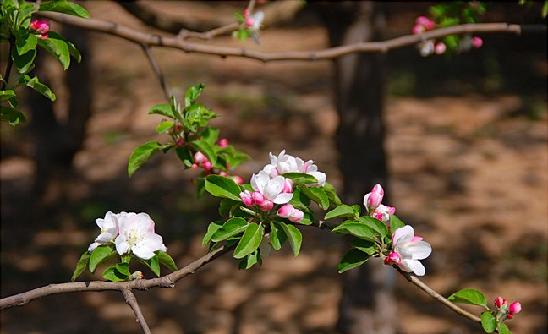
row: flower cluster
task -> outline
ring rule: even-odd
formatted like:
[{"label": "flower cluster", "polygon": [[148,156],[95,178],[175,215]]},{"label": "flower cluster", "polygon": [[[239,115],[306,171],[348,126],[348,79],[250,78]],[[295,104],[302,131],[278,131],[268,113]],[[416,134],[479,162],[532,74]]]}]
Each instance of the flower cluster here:
[{"label": "flower cluster", "polygon": [[384,262],[388,265],[396,265],[404,271],[411,272],[418,276],[424,276],[425,272],[425,267],[419,260],[426,259],[431,253],[431,245],[425,241],[424,241],[422,237],[414,235],[414,230],[411,226],[407,225],[406,226],[396,229],[392,236],[392,250],[385,258]]},{"label": "flower cluster", "polygon": [[48,38],[48,33],[50,28],[47,20],[39,19],[35,19],[30,22],[30,29],[34,30],[35,31],[39,34],[39,38],[44,40]]},{"label": "flower cluster", "polygon": [[100,228],[101,232],[87,250],[92,251],[100,245],[114,243],[117,251],[120,256],[131,252],[138,257],[142,259],[147,260],[153,257],[155,251],[167,251],[161,236],[155,233],[155,224],[149,215],[145,213],[123,212],[115,214],[108,210],[104,218],[100,218],[96,219],[96,225]]},{"label": "flower cluster", "polygon": [[[222,176],[229,177],[229,175],[226,171],[220,170],[215,171],[212,162],[208,159],[206,155],[200,151],[197,151],[194,155],[194,162],[190,167],[196,169],[201,167],[206,175],[213,173],[217,173]],[[228,139],[222,138],[217,141],[217,145],[222,148],[228,147],[229,143]],[[232,176],[232,178],[235,183],[239,184],[243,184],[244,181],[243,178],[237,175]],[[227,162],[226,170],[231,169]]]},{"label": "flower cluster", "polygon": [[497,309],[497,318],[501,320],[510,319],[512,319],[514,315],[519,313],[522,309],[522,307],[520,303],[516,301],[512,302],[513,303],[508,304],[507,300],[499,296],[495,300],[495,305]]},{"label": "flower cluster", "polygon": [[395,214],[396,208],[394,207],[388,206],[381,204],[382,200],[384,196],[384,190],[380,184],[376,184],[369,193],[364,196],[364,205],[369,215],[370,216],[379,220],[387,224],[389,223],[391,215]]},{"label": "flower cluster", "polygon": [[243,12],[245,26],[252,31],[257,32],[259,31],[263,20],[264,20],[264,12],[260,11],[255,12],[257,13],[251,14],[249,8],[245,8]]},{"label": "flower cluster", "polygon": [[318,171],[317,167],[312,160],[306,162],[300,158],[289,155],[285,153],[285,150],[282,150],[277,157],[270,152],[270,158],[271,162],[261,169],[272,177],[286,173],[303,173],[311,175],[318,181],[317,185],[322,186],[326,183],[326,174]]}]

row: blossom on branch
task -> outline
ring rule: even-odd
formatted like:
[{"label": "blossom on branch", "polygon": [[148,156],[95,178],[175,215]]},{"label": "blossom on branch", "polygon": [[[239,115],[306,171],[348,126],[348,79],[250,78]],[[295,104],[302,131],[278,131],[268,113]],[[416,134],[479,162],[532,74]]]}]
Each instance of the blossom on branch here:
[{"label": "blossom on branch", "polygon": [[304,217],[304,212],[300,210],[296,209],[290,204],[287,204],[283,206],[277,211],[277,216],[284,218],[288,218],[289,221],[296,223],[298,223],[302,221]]},{"label": "blossom on branch", "polygon": [[103,244],[107,244],[113,241],[117,237],[118,233],[118,228],[117,215],[112,213],[111,211],[108,211],[105,216],[105,218],[97,218],[96,221],[97,226],[99,227],[101,232],[96,238],[94,243],[90,244],[88,250],[92,251],[98,246]]},{"label": "blossom on branch", "polygon": [[293,195],[292,193],[284,192],[284,187],[286,179],[282,176],[278,175],[272,178],[270,175],[263,170],[257,174],[253,174],[251,180],[251,184],[254,190],[264,197],[264,199],[272,202],[276,204],[284,204],[290,201]]},{"label": "blossom on branch", "polygon": [[425,267],[419,260],[426,259],[431,253],[431,245],[418,236],[414,236],[414,230],[411,226],[407,225],[396,230],[392,236],[392,243],[393,250],[385,259],[385,264],[390,265],[396,265],[404,271],[411,272],[418,276],[425,276]]},{"label": "blossom on branch", "polygon": [[147,260],[153,257],[155,251],[161,251],[166,252],[167,250],[160,235],[156,234],[154,230],[155,224],[149,215],[145,213],[121,212],[117,217],[118,222],[119,234],[115,241],[116,249],[119,255],[124,255],[131,251],[133,254],[142,259]]},{"label": "blossom on branch", "polygon": [[379,220],[385,223],[389,223],[391,215],[395,214],[396,209],[394,207],[383,205],[381,204],[384,194],[384,190],[380,184],[376,184],[372,189],[370,193],[366,194],[363,201],[366,210],[370,216]]},{"label": "blossom on branch", "polygon": [[33,30],[39,33],[39,38],[43,39],[47,39],[49,30],[50,29],[48,21],[43,19],[36,19],[31,21],[29,27]]},{"label": "blossom on branch", "polygon": [[263,171],[267,173],[272,177],[286,173],[305,173],[314,176],[318,182],[318,185],[323,186],[326,181],[326,174],[319,171],[317,167],[312,160],[306,161],[298,157],[295,157],[285,153],[283,149],[277,156],[270,153],[270,158],[271,162],[264,167]]}]

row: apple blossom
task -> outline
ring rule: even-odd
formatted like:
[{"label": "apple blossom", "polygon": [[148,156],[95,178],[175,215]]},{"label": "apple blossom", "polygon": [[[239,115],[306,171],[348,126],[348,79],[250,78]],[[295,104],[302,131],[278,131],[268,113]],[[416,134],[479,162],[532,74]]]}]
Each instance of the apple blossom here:
[{"label": "apple blossom", "polygon": [[447,46],[442,42],[437,42],[435,46],[435,53],[438,54],[443,54],[447,50]]},{"label": "apple blossom", "polygon": [[286,179],[284,183],[283,189],[282,192],[285,193],[292,193],[293,191],[293,181],[289,179]]},{"label": "apple blossom", "polygon": [[106,244],[111,242],[115,239],[118,234],[118,226],[117,215],[112,213],[111,211],[108,211],[105,216],[105,218],[97,218],[96,221],[97,226],[100,228],[101,232],[96,238],[94,243],[90,244],[88,250],[93,251],[98,245]]},{"label": "apple blossom", "polygon": [[507,301],[503,298],[501,296],[497,296],[499,297],[496,297],[495,301],[495,305],[497,308],[501,308],[502,306],[507,304]]},{"label": "apple blossom", "polygon": [[304,212],[300,210],[296,209],[290,204],[286,204],[278,209],[277,214],[278,216],[283,218],[287,218],[292,222],[293,222],[297,223],[302,221],[304,217]]},{"label": "apple blossom", "polygon": [[390,220],[390,216],[394,214],[395,214],[396,209],[395,207],[387,206],[381,204],[372,212],[369,214],[373,217],[387,224]]},{"label": "apple blossom", "polygon": [[428,40],[418,44],[419,52],[421,55],[421,56],[425,57],[431,55],[434,51],[434,43],[432,40]]},{"label": "apple blossom", "polygon": [[364,195],[364,205],[368,211],[373,210],[378,207],[381,203],[384,195],[384,191],[381,185],[379,184],[375,184],[371,191],[368,194]]},{"label": "apple blossom", "polygon": [[397,229],[393,234],[392,239],[393,245],[393,250],[385,260],[385,264],[396,265],[404,271],[411,272],[418,276],[424,276],[425,272],[425,268],[419,260],[422,260],[428,257],[431,253],[431,245],[421,239],[419,240],[415,239],[414,230],[411,226],[407,225]]},{"label": "apple blossom", "polygon": [[49,24],[47,20],[40,19],[36,19],[31,21],[29,27],[33,30],[39,33],[41,39],[47,39],[48,37],[49,28]]},{"label": "apple blossom", "polygon": [[326,181],[326,174],[318,171],[317,166],[310,160],[306,162],[300,158],[289,155],[285,153],[284,149],[276,156],[270,153],[270,158],[271,162],[264,167],[263,171],[267,173],[272,177],[274,177],[280,174],[289,173],[305,173],[314,176],[318,182],[319,185],[324,185]]},{"label": "apple blossom", "polygon": [[229,143],[228,139],[224,138],[223,138],[218,141],[218,146],[225,148],[226,147],[230,144]]},{"label": "apple blossom", "polygon": [[509,305],[508,310],[509,315],[514,315],[520,312],[521,312],[522,308],[521,304],[519,302],[515,301]]},{"label": "apple blossom", "polygon": [[117,216],[119,233],[114,242],[119,255],[125,254],[131,251],[133,254],[142,259],[147,260],[153,257],[155,251],[167,251],[166,247],[163,243],[161,236],[155,233],[154,229],[155,225],[153,221],[148,214],[144,213],[137,214],[133,212],[122,212]]},{"label": "apple blossom", "polygon": [[208,158],[201,152],[199,151],[195,153],[194,158],[195,163],[197,163],[199,165],[209,161]]},{"label": "apple blossom", "polygon": [[262,171],[257,174],[253,174],[251,180],[251,184],[254,190],[264,196],[264,199],[271,201],[276,204],[284,204],[290,201],[293,195],[292,193],[284,193],[283,190],[285,182],[285,178],[281,176],[276,176],[271,178],[269,174],[264,171]]},{"label": "apple blossom", "polygon": [[422,26],[427,30],[432,30],[435,26],[435,22],[425,16],[419,16],[418,18],[417,16],[416,22],[415,20],[416,25]]},{"label": "apple blossom", "polygon": [[232,177],[233,181],[237,184],[242,184],[244,183],[244,179],[240,176],[236,175]]},{"label": "apple blossom", "polygon": [[471,45],[475,48],[479,48],[483,45],[483,41],[481,37],[478,36],[474,36],[471,41]]},{"label": "apple blossom", "polygon": [[271,201],[266,199],[259,204],[258,205],[261,210],[266,212],[272,210],[274,203]]},{"label": "apple blossom", "polygon": [[245,190],[239,194],[240,197],[242,201],[245,206],[249,207],[254,205],[254,201],[251,194],[249,190]]}]

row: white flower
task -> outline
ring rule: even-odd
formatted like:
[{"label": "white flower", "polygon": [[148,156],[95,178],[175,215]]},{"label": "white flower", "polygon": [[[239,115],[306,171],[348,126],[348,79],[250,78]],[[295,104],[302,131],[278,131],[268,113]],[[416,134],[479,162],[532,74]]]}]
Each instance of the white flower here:
[{"label": "white flower", "polygon": [[376,208],[375,209],[370,215],[378,220],[383,221],[381,222],[388,223],[390,220],[390,216],[394,214],[396,210],[395,208],[390,206],[386,206],[381,204]]},{"label": "white flower", "polygon": [[435,49],[434,42],[431,40],[427,40],[418,44],[419,51],[421,55],[421,56],[425,57],[430,55],[434,53]]},{"label": "white flower", "polygon": [[255,14],[251,15],[252,20],[252,24],[249,28],[254,31],[256,31],[256,32],[260,30],[262,23],[264,19],[264,13],[261,11],[257,11]]},{"label": "white flower", "polygon": [[425,241],[420,237],[414,235],[414,230],[411,226],[407,225],[396,230],[393,235],[393,250],[399,255],[399,259],[394,264],[398,265],[400,269],[408,272],[412,272],[418,276],[424,276],[425,272],[425,268],[419,260],[422,260],[428,257],[431,253],[431,245]]},{"label": "white flower", "polygon": [[306,173],[313,176],[318,180],[318,184],[323,186],[326,181],[326,174],[318,171],[317,166],[310,160],[306,162],[300,158],[289,155],[285,153],[285,150],[282,150],[277,157],[271,153],[270,154],[271,162],[262,169],[272,177],[274,177],[280,174],[289,173]]},{"label": "white flower", "polygon": [[100,228],[101,232],[96,238],[94,243],[90,244],[88,250],[92,251],[100,245],[109,243],[113,241],[118,234],[117,215],[112,213],[111,211],[108,211],[105,216],[105,218],[97,218],[96,221],[97,226]]},{"label": "white flower", "polygon": [[263,195],[265,199],[269,200],[276,204],[284,204],[288,202],[292,199],[293,193],[284,193],[283,190],[284,190],[285,178],[279,175],[272,178],[270,176],[266,171],[262,171],[257,174],[253,174],[251,180],[251,184],[254,190],[259,192]]},{"label": "white flower", "polygon": [[131,251],[138,257],[142,259],[147,260],[153,257],[155,251],[167,251],[166,247],[163,243],[161,236],[155,233],[154,228],[155,224],[147,213],[141,213],[137,214],[132,212],[121,212],[118,216],[118,222],[119,234],[115,241],[116,249],[119,255],[123,255]]}]

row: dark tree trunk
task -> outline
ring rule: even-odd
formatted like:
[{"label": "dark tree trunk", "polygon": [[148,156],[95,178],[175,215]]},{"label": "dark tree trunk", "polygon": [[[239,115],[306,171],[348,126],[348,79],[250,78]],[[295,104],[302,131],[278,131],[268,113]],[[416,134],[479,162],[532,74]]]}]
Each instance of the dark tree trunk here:
[{"label": "dark tree trunk", "polygon": [[[34,150],[36,170],[35,185],[35,194],[48,202],[59,198],[62,194],[61,183],[72,173],[73,161],[76,153],[82,148],[86,133],[86,128],[91,112],[91,71],[88,44],[88,33],[84,30],[68,27],[63,30],[64,36],[75,44],[82,54],[82,62],[78,63],[72,59],[70,68],[64,74],[63,81],[67,94],[66,119],[62,120],[55,115],[53,103],[41,95],[35,92],[31,92],[28,99],[32,120],[31,126],[34,139]],[[48,77],[49,73],[46,69],[46,65],[43,57],[38,57],[36,73],[41,79],[49,85]]]},{"label": "dark tree trunk", "polygon": [[[343,57],[334,61],[334,85],[336,106],[339,123],[336,136],[336,142],[339,153],[339,167],[343,176],[343,197],[347,203],[361,203],[364,196],[376,182],[388,188],[387,166],[385,147],[385,127],[383,115],[385,87],[384,78],[384,54],[356,54]],[[344,333],[395,333],[395,304],[392,297],[394,274],[386,269],[378,260],[344,274],[343,293],[339,308],[338,330]],[[366,2],[349,2],[317,5],[326,25],[331,46],[339,46],[358,42],[378,40],[384,24],[383,16],[378,3]]]}]

